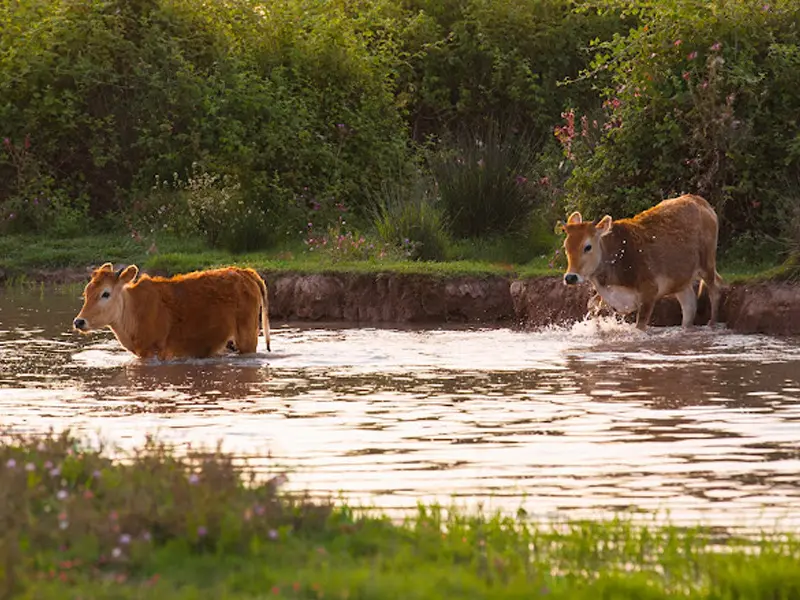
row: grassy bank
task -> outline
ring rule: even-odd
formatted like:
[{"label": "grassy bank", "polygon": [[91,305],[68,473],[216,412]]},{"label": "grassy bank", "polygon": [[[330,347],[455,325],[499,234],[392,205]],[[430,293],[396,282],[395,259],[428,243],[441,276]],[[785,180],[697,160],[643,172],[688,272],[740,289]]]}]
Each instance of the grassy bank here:
[{"label": "grassy bank", "polygon": [[122,235],[96,235],[65,239],[55,239],[42,236],[17,235],[0,237],[0,267],[11,282],[35,278],[38,270],[81,269],[107,261],[117,263],[136,264],[147,270],[171,274],[224,265],[237,264],[251,266],[262,271],[305,273],[336,272],[395,272],[428,274],[445,276],[460,275],[515,274],[523,276],[557,274],[558,270],[548,266],[549,257],[535,257],[526,264],[513,264],[496,259],[502,251],[491,245],[464,253],[468,258],[437,262],[405,260],[389,257],[385,259],[344,259],[332,257],[328,254],[309,251],[301,244],[291,247],[266,251],[234,254],[223,250],[211,249],[200,241],[165,237],[159,240],[155,248],[150,244],[142,244]]},{"label": "grassy bank", "polygon": [[365,599],[414,598],[800,598],[800,542],[791,536],[763,534],[758,540],[722,538],[707,530],[635,525],[624,520],[534,525],[519,518],[448,511],[433,507],[420,507],[417,514],[400,525],[377,513],[366,515],[344,506],[289,496],[279,491],[280,475],[260,484],[222,451],[178,455],[153,441],[121,462],[112,461],[102,452],[85,448],[67,434],[42,438],[11,438],[0,446],[0,596],[28,598],[361,598]]},{"label": "grassy bank", "polygon": [[[474,276],[499,275],[519,277],[558,276],[563,272],[564,262],[559,260],[560,256],[539,255],[524,263],[503,260],[508,240],[461,246],[453,259],[439,262],[373,258],[366,260],[333,258],[329,254],[310,251],[303,245],[268,251],[235,254],[217,249],[211,249],[201,241],[163,237],[155,244],[138,242],[126,235],[106,234],[61,239],[43,236],[17,235],[0,237],[0,266],[7,283],[20,283],[41,278],[43,273],[63,269],[83,270],[106,261],[124,264],[136,264],[148,271],[171,274],[231,264],[251,266],[263,272],[286,273],[355,272],[362,273],[392,272],[443,276],[470,275]],[[784,271],[780,265],[764,256],[747,258],[738,256],[721,257],[721,272],[727,282],[767,278],[782,278]]]}]

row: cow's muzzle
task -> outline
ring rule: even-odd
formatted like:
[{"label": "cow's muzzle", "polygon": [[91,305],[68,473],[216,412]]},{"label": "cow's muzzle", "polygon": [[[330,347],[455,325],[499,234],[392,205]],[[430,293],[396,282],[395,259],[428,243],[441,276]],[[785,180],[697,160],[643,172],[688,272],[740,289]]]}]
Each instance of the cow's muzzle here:
[{"label": "cow's muzzle", "polygon": [[568,285],[571,285],[579,283],[580,279],[579,275],[575,273],[566,273],[564,276],[564,283]]},{"label": "cow's muzzle", "polygon": [[74,329],[78,331],[88,331],[89,327],[87,321],[83,318],[74,318],[73,325]]}]

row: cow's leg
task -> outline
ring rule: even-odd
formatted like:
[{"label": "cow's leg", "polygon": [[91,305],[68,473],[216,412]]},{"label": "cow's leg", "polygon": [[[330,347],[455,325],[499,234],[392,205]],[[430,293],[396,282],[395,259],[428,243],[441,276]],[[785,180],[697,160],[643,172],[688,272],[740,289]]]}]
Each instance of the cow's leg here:
[{"label": "cow's leg", "polygon": [[710,319],[707,325],[712,326],[717,322],[720,297],[719,277],[715,270],[712,271],[708,279],[704,279],[706,288],[707,288],[711,307]]},{"label": "cow's leg", "polygon": [[602,298],[599,294],[596,294],[590,298],[587,303],[587,313],[590,318],[595,318],[599,317],[601,312],[603,303]]},{"label": "cow's leg", "polygon": [[656,298],[649,296],[641,300],[637,315],[636,327],[643,331],[646,329],[651,318],[654,309]]},{"label": "cow's leg", "polygon": [[693,326],[697,310],[697,297],[691,284],[681,291],[675,294],[675,296],[680,304],[682,312],[682,327],[688,328]]},{"label": "cow's leg", "polygon": [[653,281],[643,281],[638,292],[638,302],[639,302],[637,315],[636,326],[640,330],[644,331],[647,327],[650,321],[658,296],[658,285]]},{"label": "cow's leg", "polygon": [[259,331],[258,318],[258,314],[253,318],[247,318],[240,322],[237,327],[237,334],[235,342],[235,346],[240,354],[248,354],[255,353],[257,349]]}]

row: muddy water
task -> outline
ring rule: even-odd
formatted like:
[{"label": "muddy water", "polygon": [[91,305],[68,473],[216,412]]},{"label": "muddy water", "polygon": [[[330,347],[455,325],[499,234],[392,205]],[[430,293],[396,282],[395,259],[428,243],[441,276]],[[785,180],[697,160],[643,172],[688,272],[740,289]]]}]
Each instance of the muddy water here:
[{"label": "muddy water", "polygon": [[742,525],[798,523],[791,511],[800,501],[800,341],[700,330],[689,333],[667,328],[642,334],[626,325],[606,321],[540,330],[363,328],[353,326],[274,324],[273,352],[249,356],[161,364],[141,361],[126,353],[108,332],[84,338],[68,330],[79,307],[78,290],[8,291],[0,294],[0,426],[32,433],[65,428],[127,448],[140,444],[148,432],[181,445],[213,445],[218,441],[257,466],[289,469],[291,489],[346,495],[351,501],[395,509],[413,507],[419,499],[514,510],[522,506],[533,516],[595,516],[622,508],[669,513],[673,521]]}]

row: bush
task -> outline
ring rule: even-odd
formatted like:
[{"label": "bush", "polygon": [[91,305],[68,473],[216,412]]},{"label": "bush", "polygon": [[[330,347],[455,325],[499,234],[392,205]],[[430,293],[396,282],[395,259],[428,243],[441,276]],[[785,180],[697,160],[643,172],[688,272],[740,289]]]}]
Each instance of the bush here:
[{"label": "bush", "polygon": [[513,118],[517,125],[530,131],[537,137],[548,135],[562,110],[570,104],[588,110],[599,105],[597,94],[592,91],[593,82],[581,80],[569,85],[560,85],[565,80],[574,80],[592,57],[587,49],[593,39],[609,40],[615,32],[625,32],[633,19],[621,19],[618,11],[598,11],[588,7],[575,11],[578,3],[566,0],[405,0],[409,16],[401,35],[404,51],[408,54],[407,69],[400,69],[398,79],[398,98],[408,110],[411,129],[417,140],[462,127],[478,128],[497,118]]},{"label": "bush", "polygon": [[410,258],[416,260],[440,261],[445,259],[449,238],[443,213],[430,191],[430,184],[421,178],[409,185],[387,181],[383,182],[376,204],[374,219],[374,225],[379,238],[386,244],[399,248]]},{"label": "bush", "polygon": [[278,222],[297,214],[291,210],[294,195],[308,189],[317,194],[334,196],[358,210],[366,210],[364,188],[390,165],[405,159],[407,134],[391,93],[392,46],[381,43],[381,2],[365,4],[358,20],[350,17],[345,4],[290,0],[270,3],[269,10],[253,0],[213,0],[209,2],[149,0],[80,3],[69,0],[25,0],[0,7],[0,31],[14,33],[0,36],[0,136],[26,142],[26,165],[18,164],[7,143],[0,151],[0,210],[8,214],[11,201],[27,201],[46,191],[58,190],[70,201],[88,197],[92,216],[129,208],[131,200],[149,192],[155,177],[187,172],[193,162],[200,162],[215,172],[226,172],[235,164],[247,205],[262,211],[269,226],[282,232],[300,225]]},{"label": "bush", "polygon": [[464,129],[431,155],[430,168],[453,234],[458,237],[488,236],[508,233],[522,227],[534,205],[537,161],[535,145],[529,136],[516,132],[511,128],[492,123],[479,131]]},{"label": "bush", "polygon": [[[795,181],[800,168],[800,123],[791,116],[800,112],[800,33],[795,26],[800,18],[800,5],[786,1],[759,3],[742,0],[722,3],[671,0],[647,6],[636,6],[642,25],[598,49],[594,69],[613,72],[614,82],[605,92],[607,111],[596,140],[589,144],[582,132],[573,131],[570,153],[574,168],[569,186],[572,202],[591,215],[629,216],[667,197],[690,191],[707,197],[719,214],[723,244],[745,231],[774,236],[783,234],[789,221],[791,181]],[[606,2],[615,7],[624,3]]]},{"label": "bush", "polygon": [[57,188],[52,178],[47,175],[46,170],[32,151],[30,137],[26,136],[22,143],[15,144],[10,138],[4,138],[0,158],[5,157],[11,168],[12,180],[16,191],[0,204],[0,231],[48,233],[62,237],[72,237],[84,230],[88,224],[88,202],[85,196],[71,200],[64,191]]},{"label": "bush", "polygon": [[[800,176],[800,29],[800,5],[794,2],[667,0],[660,2],[544,0],[280,0],[266,4],[256,0],[103,0],[21,0],[0,6],[0,230],[69,235],[122,213],[132,229],[195,235],[199,227],[211,244],[234,250],[251,249],[305,235],[308,221],[319,231],[338,226],[339,206],[345,207],[351,225],[372,222],[373,188],[399,165],[409,172],[424,154],[437,187],[433,192],[455,237],[526,235],[549,217],[547,206],[562,199],[552,190],[566,186],[568,207],[579,207],[589,215],[630,216],[668,196],[690,191],[707,197],[720,215],[722,246],[746,232],[758,238],[790,236],[794,187]],[[412,254],[439,257],[444,244],[431,203],[386,200],[381,228],[388,240],[428,236]],[[190,213],[186,193],[152,192],[153,180],[187,179],[195,162],[239,187],[227,201],[219,181],[206,188]],[[555,130],[564,154],[561,166],[537,154]],[[435,153],[416,152],[411,140],[435,143]]]}]

